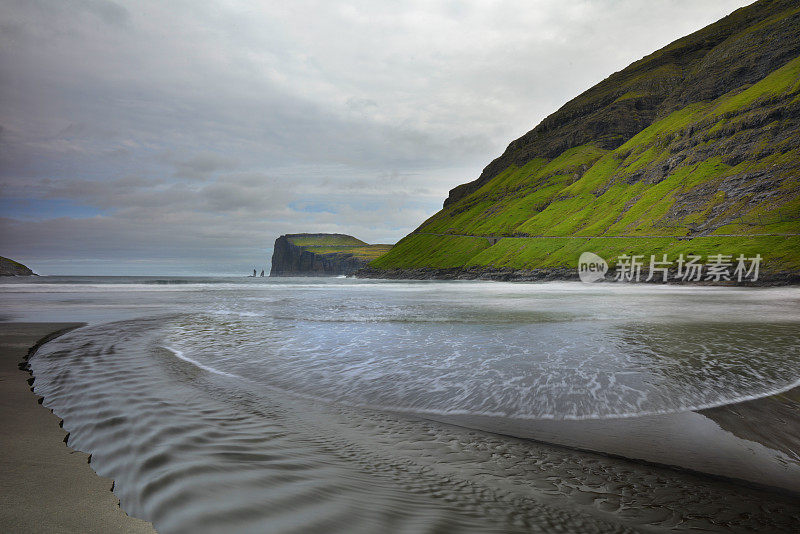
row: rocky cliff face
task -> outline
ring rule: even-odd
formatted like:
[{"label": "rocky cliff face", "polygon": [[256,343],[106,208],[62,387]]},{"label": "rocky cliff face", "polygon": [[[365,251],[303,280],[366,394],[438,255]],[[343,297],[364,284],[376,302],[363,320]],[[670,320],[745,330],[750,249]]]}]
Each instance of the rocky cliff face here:
[{"label": "rocky cliff face", "polygon": [[270,276],[334,276],[349,275],[362,268],[367,266],[369,262],[388,250],[390,245],[370,245],[351,236],[340,234],[287,234],[276,239],[273,252]]},{"label": "rocky cliff face", "polygon": [[24,265],[4,257],[0,257],[0,276],[36,276],[33,271]]}]

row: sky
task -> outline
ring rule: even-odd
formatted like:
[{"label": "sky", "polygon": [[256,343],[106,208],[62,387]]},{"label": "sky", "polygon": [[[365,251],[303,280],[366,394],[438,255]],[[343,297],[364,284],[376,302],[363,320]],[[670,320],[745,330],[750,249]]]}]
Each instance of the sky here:
[{"label": "sky", "polygon": [[22,262],[41,274],[108,275],[182,275],[241,274],[268,267],[274,239],[284,233],[339,231],[372,243],[394,243],[440,209],[449,189],[472,180],[512,142],[573,97],[636,60],[750,2],[733,0],[318,1],[207,1],[5,0],[0,5],[0,254]]}]

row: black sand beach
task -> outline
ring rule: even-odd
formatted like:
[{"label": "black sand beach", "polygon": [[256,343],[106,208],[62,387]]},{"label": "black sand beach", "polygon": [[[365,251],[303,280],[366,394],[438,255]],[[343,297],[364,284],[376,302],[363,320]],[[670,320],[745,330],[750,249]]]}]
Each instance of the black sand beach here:
[{"label": "black sand beach", "polygon": [[65,445],[66,432],[59,427],[59,419],[38,403],[27,382],[31,375],[18,368],[30,347],[48,334],[80,325],[61,323],[1,323],[0,328],[0,419],[4,430],[0,438],[2,474],[0,478],[0,530],[4,532],[27,533],[79,532],[84,533],[151,533],[155,531],[149,523],[126,515],[118,505],[118,500],[111,491],[112,481],[97,475],[91,468],[88,455],[71,449]]}]

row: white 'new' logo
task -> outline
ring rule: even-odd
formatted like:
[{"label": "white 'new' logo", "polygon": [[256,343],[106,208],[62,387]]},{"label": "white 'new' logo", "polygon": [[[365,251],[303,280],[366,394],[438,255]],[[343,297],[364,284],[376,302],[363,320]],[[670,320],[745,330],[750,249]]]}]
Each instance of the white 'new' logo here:
[{"label": "white 'new' logo", "polygon": [[608,264],[602,257],[590,252],[584,252],[579,256],[578,269],[579,278],[583,282],[588,283],[592,283],[603,279],[608,269]]}]

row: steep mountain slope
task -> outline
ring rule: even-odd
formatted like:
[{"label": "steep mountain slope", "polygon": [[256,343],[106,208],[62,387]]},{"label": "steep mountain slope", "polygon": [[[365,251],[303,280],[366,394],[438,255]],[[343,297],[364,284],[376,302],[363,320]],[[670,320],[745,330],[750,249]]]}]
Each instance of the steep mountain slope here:
[{"label": "steep mountain slope", "polygon": [[348,275],[365,266],[371,261],[386,253],[392,245],[370,245],[354,237],[343,234],[309,234],[287,234],[276,239],[273,252],[270,276],[327,276]]},{"label": "steep mountain slope", "polygon": [[563,106],[528,133],[510,144],[504,153],[488,165],[477,180],[452,189],[442,209],[362,273],[367,276],[536,278],[574,276],[578,257],[582,251],[593,251],[615,264],[619,255],[684,254],[762,255],[762,273],[785,280],[800,275],[800,131],[800,5],[796,1],[762,0],[671,44],[618,72]]}]

